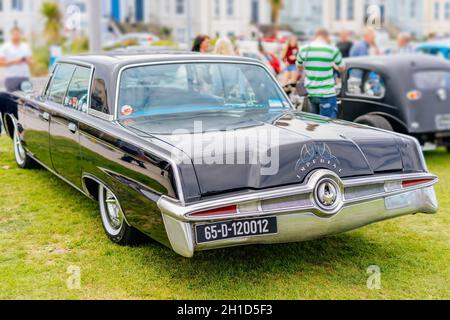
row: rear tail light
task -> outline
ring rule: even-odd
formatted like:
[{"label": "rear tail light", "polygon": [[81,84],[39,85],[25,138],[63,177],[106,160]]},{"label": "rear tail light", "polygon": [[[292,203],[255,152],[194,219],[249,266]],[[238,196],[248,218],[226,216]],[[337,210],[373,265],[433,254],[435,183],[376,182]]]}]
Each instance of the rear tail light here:
[{"label": "rear tail light", "polygon": [[433,179],[419,179],[417,180],[412,180],[404,181],[402,182],[402,186],[403,188],[407,188],[416,186],[429,183],[433,181]]},{"label": "rear tail light", "polygon": [[209,217],[226,215],[237,214],[238,210],[236,205],[233,205],[229,206],[215,209],[198,212],[190,214],[191,217]]},{"label": "rear tail light", "polygon": [[421,99],[422,95],[422,93],[421,92],[417,90],[412,90],[414,91],[409,91],[407,94],[407,99],[411,101],[416,101]]},{"label": "rear tail light", "polygon": [[385,191],[388,192],[398,191],[403,189],[417,186],[422,185],[429,183],[433,181],[433,179],[417,179],[413,180],[409,180],[393,182],[387,182],[385,185]]}]

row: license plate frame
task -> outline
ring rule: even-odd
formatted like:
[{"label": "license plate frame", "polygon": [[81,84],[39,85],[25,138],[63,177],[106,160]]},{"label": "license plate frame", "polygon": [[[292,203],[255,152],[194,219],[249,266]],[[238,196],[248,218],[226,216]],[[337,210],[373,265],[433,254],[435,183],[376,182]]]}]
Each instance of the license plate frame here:
[{"label": "license plate frame", "polygon": [[234,220],[230,220],[212,223],[202,223],[194,225],[196,242],[198,244],[205,244],[228,240],[232,240],[245,238],[249,238],[274,235],[278,234],[278,218],[273,216],[272,217],[256,218]]}]

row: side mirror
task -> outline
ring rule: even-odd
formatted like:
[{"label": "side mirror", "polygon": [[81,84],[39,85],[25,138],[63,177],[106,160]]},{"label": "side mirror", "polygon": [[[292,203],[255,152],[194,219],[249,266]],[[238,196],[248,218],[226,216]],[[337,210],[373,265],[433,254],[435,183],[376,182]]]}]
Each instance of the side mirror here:
[{"label": "side mirror", "polygon": [[25,93],[29,93],[33,92],[33,86],[31,82],[29,81],[23,81],[20,85],[20,91],[21,91]]}]

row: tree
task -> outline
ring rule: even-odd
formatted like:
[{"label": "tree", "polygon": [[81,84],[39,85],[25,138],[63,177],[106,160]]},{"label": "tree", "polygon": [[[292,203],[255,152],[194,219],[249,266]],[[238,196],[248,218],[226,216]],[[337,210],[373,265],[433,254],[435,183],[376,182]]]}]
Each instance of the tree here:
[{"label": "tree", "polygon": [[282,0],[269,0],[271,7],[271,22],[276,32],[278,29],[281,12],[284,6],[284,1]]},{"label": "tree", "polygon": [[46,18],[46,22],[44,32],[45,37],[49,45],[53,44],[57,44],[61,43],[61,33],[62,25],[61,20],[62,16],[58,4],[52,1],[47,1],[42,4],[41,10],[41,14]]}]

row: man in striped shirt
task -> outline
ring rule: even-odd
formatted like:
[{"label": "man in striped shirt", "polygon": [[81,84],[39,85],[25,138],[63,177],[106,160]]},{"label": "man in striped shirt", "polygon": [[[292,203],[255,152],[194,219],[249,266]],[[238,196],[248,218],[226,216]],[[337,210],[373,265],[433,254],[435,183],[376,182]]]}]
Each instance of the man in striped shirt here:
[{"label": "man in striped shirt", "polygon": [[336,82],[334,76],[335,67],[340,72],[345,72],[345,65],[342,59],[342,55],[337,47],[330,45],[330,36],[327,30],[321,29],[316,32],[315,40],[309,45],[304,46],[300,51],[297,58],[297,64],[300,70],[303,70],[305,74],[305,86],[308,93],[309,100],[312,108],[315,113],[328,117],[336,119],[338,114],[337,105],[337,99]]}]

